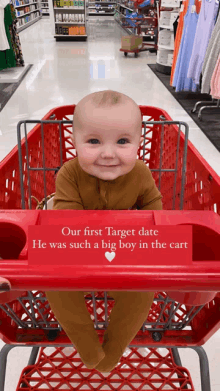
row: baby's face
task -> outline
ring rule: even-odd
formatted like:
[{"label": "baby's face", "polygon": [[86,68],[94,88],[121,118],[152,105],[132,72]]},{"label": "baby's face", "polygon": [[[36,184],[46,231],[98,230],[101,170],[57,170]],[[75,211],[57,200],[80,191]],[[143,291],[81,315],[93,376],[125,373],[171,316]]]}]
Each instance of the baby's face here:
[{"label": "baby's face", "polygon": [[140,117],[131,102],[111,107],[105,108],[96,108],[87,102],[86,110],[84,110],[80,121],[81,125],[81,129],[74,129],[74,134],[72,138],[74,144],[77,151],[79,163],[82,169],[89,174],[104,180],[113,180],[120,176],[124,175],[131,171],[134,167],[137,159],[137,153],[141,140],[141,124]]}]

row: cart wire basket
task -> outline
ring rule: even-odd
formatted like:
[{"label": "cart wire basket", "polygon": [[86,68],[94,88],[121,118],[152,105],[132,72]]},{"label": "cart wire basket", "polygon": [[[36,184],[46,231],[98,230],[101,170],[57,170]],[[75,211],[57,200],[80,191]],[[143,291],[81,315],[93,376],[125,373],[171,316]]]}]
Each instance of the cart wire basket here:
[{"label": "cart wire basket", "polygon": [[[220,301],[218,294],[209,304],[198,306],[183,305],[170,299],[166,292],[156,292],[152,306],[145,323],[122,357],[120,363],[107,377],[94,370],[88,370],[82,363],[76,350],[70,346],[70,341],[52,313],[44,292],[40,291],[24,291],[14,300],[0,305],[0,336],[6,344],[0,354],[0,365],[2,376],[0,380],[0,391],[4,391],[5,372],[7,355],[11,348],[18,346],[33,346],[28,368],[24,369],[16,391],[26,389],[33,390],[44,389],[58,390],[65,389],[111,390],[178,390],[187,389],[194,390],[189,372],[182,367],[177,347],[190,347],[196,350],[200,357],[202,390],[210,391],[210,383],[207,356],[201,346],[218,330],[220,323],[218,314]],[[188,125],[183,122],[173,121],[165,111],[155,107],[139,106],[142,114],[142,142],[137,155],[150,169],[156,184],[163,197],[163,210],[210,210],[220,214],[220,201],[219,197],[220,179],[191,143],[188,139]],[[18,144],[3,160],[0,165],[0,209],[52,209],[51,202],[55,193],[55,181],[57,172],[65,162],[76,157],[77,153],[71,139],[75,105],[54,108],[41,120],[32,120],[20,121],[17,128]],[[86,304],[100,339],[108,325],[108,319],[115,301],[104,292],[92,292],[85,296]],[[62,380],[51,380],[54,374],[62,376]],[[45,363],[49,363],[50,369],[45,369]],[[54,352],[45,354],[48,348]],[[68,371],[63,363],[69,363]],[[155,347],[163,348],[160,353]],[[61,367],[56,361],[62,362]],[[65,349],[70,353],[65,355]],[[164,356],[161,352],[167,351]]]}]

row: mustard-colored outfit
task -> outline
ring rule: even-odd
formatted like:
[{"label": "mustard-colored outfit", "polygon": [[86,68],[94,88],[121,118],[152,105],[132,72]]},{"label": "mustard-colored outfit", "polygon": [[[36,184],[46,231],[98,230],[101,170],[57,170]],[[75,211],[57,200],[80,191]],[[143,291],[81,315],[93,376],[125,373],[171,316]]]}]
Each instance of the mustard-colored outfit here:
[{"label": "mustard-colored outfit", "polygon": [[[137,334],[147,317],[154,298],[154,292],[106,292],[116,301],[110,316],[110,323],[104,335],[104,341],[101,345],[92,320],[85,304],[84,292],[72,291],[46,291],[46,296],[58,321],[77,350],[84,364],[90,369],[94,368],[101,372],[110,372],[117,364],[124,351]],[[137,160],[133,169],[127,174],[110,181],[97,178],[85,172],[81,167],[77,157],[63,164],[59,171],[56,180],[56,192],[53,203],[53,209],[104,210],[123,210],[140,208],[142,210],[162,210],[161,194],[157,188],[154,180],[150,171],[143,161]]]}]

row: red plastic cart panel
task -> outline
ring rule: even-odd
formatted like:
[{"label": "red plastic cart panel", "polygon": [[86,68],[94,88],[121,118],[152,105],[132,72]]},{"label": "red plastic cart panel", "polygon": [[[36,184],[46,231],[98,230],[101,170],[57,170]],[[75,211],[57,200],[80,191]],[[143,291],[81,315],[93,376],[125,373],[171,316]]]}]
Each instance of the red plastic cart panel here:
[{"label": "red plastic cart panel", "polygon": [[87,211],[66,212],[64,217],[63,211],[58,210],[43,216],[43,219],[40,226],[29,226],[28,255],[29,266],[46,265],[56,266],[77,265],[131,265],[135,266],[142,265],[183,265],[192,264],[192,226],[161,225],[155,226],[153,212],[142,211],[141,215],[137,212],[131,214],[127,211],[120,212],[110,211],[105,211],[101,213],[93,212],[88,214]]},{"label": "red plastic cart panel", "polygon": [[[6,223],[11,220],[14,212],[21,221],[15,220],[13,234],[11,238],[11,229],[8,228],[9,243],[4,248],[6,255],[14,248],[13,241],[15,241],[18,257],[14,260],[10,255],[1,261],[1,276],[9,279],[13,289],[28,290],[38,289],[45,290],[54,289],[91,291],[92,290],[126,290],[203,291],[211,291],[216,292],[220,290],[220,249],[219,245],[220,231],[220,216],[210,211],[95,211],[81,211],[69,210],[55,211],[51,210],[39,211],[25,210],[21,211],[6,211],[0,214],[0,227],[6,228]],[[86,218],[86,224],[92,229],[106,221],[110,221],[114,226],[131,228],[131,221],[138,225],[143,226],[143,221],[147,222],[152,227],[158,228],[166,225],[172,228],[183,227],[185,225],[193,227],[193,259],[191,263],[187,262],[183,258],[179,265],[175,259],[174,263],[158,264],[154,262],[141,264],[137,255],[137,261],[125,264],[113,262],[96,261],[91,263],[85,261],[83,255],[78,263],[65,264],[64,251],[60,259],[59,263],[48,261],[46,252],[40,254],[41,260],[37,260],[35,265],[31,260],[33,254],[23,241],[21,232],[25,232],[28,241],[27,228],[42,228],[42,235],[49,226],[53,227],[61,225],[65,226],[72,222],[85,221],[82,217]],[[17,237],[22,238],[19,249]],[[30,216],[27,221],[25,216]],[[50,258],[54,259],[50,252]],[[186,251],[182,249],[177,251]]]},{"label": "red plastic cart panel", "polygon": [[181,391],[185,389],[189,391],[195,391],[189,371],[185,368],[176,365],[174,361],[171,349],[163,349],[159,351],[153,348],[146,349],[142,348],[128,348],[113,371],[108,374],[103,374],[94,369],[91,370],[85,367],[75,349],[73,348],[54,348],[52,354],[49,348],[41,347],[37,364],[27,366],[22,372],[16,391],[33,391],[50,389],[58,391],[65,390],[71,390],[80,391],[85,390],[92,391],[96,390],[101,391],[111,390],[126,391],[134,390],[138,391],[149,390],[155,390],[160,391],[171,390]]}]

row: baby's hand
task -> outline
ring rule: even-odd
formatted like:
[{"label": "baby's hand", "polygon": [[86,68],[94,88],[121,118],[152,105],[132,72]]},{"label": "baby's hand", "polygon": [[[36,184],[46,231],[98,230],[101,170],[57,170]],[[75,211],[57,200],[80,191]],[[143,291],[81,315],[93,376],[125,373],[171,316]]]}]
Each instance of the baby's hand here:
[{"label": "baby's hand", "polygon": [[11,290],[11,285],[9,281],[7,279],[0,277],[0,304],[4,304],[16,300],[20,297],[23,292],[21,291],[15,290]]},{"label": "baby's hand", "polygon": [[5,291],[10,291],[11,289],[11,285],[9,281],[7,279],[0,277],[0,293],[7,292]]}]

